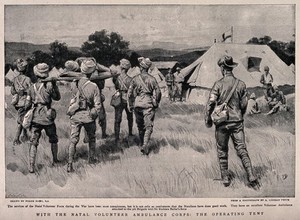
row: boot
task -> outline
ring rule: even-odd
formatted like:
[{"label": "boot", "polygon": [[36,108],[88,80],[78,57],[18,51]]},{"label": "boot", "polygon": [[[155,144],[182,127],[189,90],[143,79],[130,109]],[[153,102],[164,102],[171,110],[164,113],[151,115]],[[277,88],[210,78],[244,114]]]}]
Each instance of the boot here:
[{"label": "boot", "polygon": [[120,132],[120,125],[121,124],[115,123],[114,132],[115,130],[115,139],[116,141],[119,140]]},{"label": "boot", "polygon": [[257,179],[253,173],[253,170],[251,164],[249,164],[251,165],[247,167],[246,170],[247,175],[250,187],[256,190],[259,190],[260,186],[260,184]]},{"label": "boot", "polygon": [[106,124],[105,122],[105,127],[103,124],[101,128],[102,130],[102,139],[103,139],[107,138],[108,135],[106,133]]},{"label": "boot", "polygon": [[126,118],[128,119],[128,134],[129,136],[133,136],[133,131],[132,133],[133,125],[133,118],[131,119]]},{"label": "boot", "polygon": [[139,131],[139,137],[140,141],[139,146],[142,147],[144,143],[144,131]]},{"label": "boot", "polygon": [[56,143],[52,143],[51,145],[51,149],[53,161],[53,165],[54,163],[58,163],[61,161],[59,161],[57,156],[58,154],[58,144]]},{"label": "boot", "polygon": [[73,172],[74,172],[73,165],[73,163],[68,163],[67,166],[67,171],[68,173]]},{"label": "boot", "polygon": [[231,180],[229,176],[228,170],[221,170],[221,174],[222,180],[224,186],[227,187],[231,184]]},{"label": "boot", "polygon": [[260,187],[260,185],[255,175],[254,175],[252,166],[250,158],[247,151],[241,151],[241,153],[238,152],[238,154],[240,157],[242,161],[243,166],[247,174],[248,179],[249,183],[249,184],[253,189],[258,190]]},{"label": "boot", "polygon": [[73,166],[73,162],[76,150],[76,147],[72,142],[69,147],[68,157],[67,172],[72,172],[74,171]]},{"label": "boot", "polygon": [[133,125],[128,123],[128,126],[129,134],[127,135],[132,136],[133,136],[132,129]]},{"label": "boot", "polygon": [[227,187],[231,184],[231,181],[228,170],[228,153],[221,151],[217,152],[219,153],[218,160],[219,158],[219,163],[221,174],[222,181],[224,186]]},{"label": "boot", "polygon": [[89,163],[92,164],[97,163],[97,159],[95,157],[95,153],[96,143],[94,142],[89,142]]},{"label": "boot", "polygon": [[15,137],[13,141],[13,145],[15,146],[16,145],[20,145],[21,144],[20,139],[19,140],[22,130],[22,125],[18,124],[17,129],[17,131]]},{"label": "boot", "polygon": [[83,142],[85,143],[89,143],[89,139],[87,133],[87,132],[84,128],[84,137]]},{"label": "boot", "polygon": [[21,137],[21,141],[23,142],[27,142],[29,139],[29,135],[28,137],[27,130],[24,128],[22,128],[23,134]]},{"label": "boot", "polygon": [[31,145],[30,144],[29,157],[29,171],[30,173],[34,173],[35,172],[34,169],[36,157],[37,151],[37,146]]},{"label": "boot", "polygon": [[146,130],[144,136],[144,140],[143,145],[141,151],[143,155],[149,155],[150,151],[149,147],[149,143],[150,137],[152,133],[152,131],[148,130]]}]

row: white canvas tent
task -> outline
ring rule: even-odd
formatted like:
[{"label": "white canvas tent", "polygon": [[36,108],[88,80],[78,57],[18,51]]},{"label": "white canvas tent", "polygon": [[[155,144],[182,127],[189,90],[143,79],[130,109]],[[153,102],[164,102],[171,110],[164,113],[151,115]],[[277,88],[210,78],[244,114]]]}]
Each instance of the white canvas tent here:
[{"label": "white canvas tent", "polygon": [[294,64],[290,64],[289,68],[291,69],[294,74],[295,72],[295,65]]},{"label": "white canvas tent", "polygon": [[9,70],[5,76],[5,78],[6,78],[11,81],[17,76],[20,74],[18,71],[14,71],[11,69],[9,69]]},{"label": "white canvas tent", "polygon": [[55,78],[59,77],[61,73],[60,73],[56,67],[53,67],[51,71],[49,73],[49,77],[55,77]]},{"label": "white canvas tent", "polygon": [[186,83],[188,84],[190,89],[187,93],[187,100],[194,102],[202,103],[206,102],[210,91],[215,81],[219,80],[222,76],[217,62],[222,56],[227,55],[232,56],[234,61],[238,63],[237,67],[233,69],[234,75],[245,82],[248,88],[252,88],[261,86],[260,81],[264,66],[269,66],[270,72],[273,76],[275,85],[295,85],[295,75],[289,67],[266,45],[262,45],[221,43],[215,43],[209,50],[193,63],[182,70],[181,72],[185,78]]}]

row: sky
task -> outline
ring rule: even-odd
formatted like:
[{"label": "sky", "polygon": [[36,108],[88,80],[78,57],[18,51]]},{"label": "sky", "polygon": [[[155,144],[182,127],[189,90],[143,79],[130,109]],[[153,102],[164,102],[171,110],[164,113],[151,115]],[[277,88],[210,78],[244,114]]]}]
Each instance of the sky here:
[{"label": "sky", "polygon": [[275,40],[286,41],[294,40],[295,28],[295,10],[293,5],[130,5],[46,5],[5,5],[5,31],[4,33],[5,41],[14,42],[27,42],[37,44],[47,44],[56,40],[67,43],[68,46],[75,46],[80,47],[83,42],[87,41],[89,35],[95,32],[104,29],[111,31],[117,32],[122,35],[125,40],[130,41],[130,47],[132,48],[144,45],[151,45],[153,41],[168,42],[173,42],[177,44],[185,44],[191,47],[202,46],[208,46],[212,44],[215,38],[220,38],[222,34],[233,26],[233,41],[236,43],[244,43],[254,36],[259,37],[266,35],[270,36]]}]

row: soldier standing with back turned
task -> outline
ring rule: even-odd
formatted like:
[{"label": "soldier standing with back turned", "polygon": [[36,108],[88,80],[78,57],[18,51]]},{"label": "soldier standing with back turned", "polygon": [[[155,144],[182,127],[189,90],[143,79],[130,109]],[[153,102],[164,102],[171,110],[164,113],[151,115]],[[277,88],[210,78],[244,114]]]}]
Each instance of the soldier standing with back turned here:
[{"label": "soldier standing with back turned", "polygon": [[129,109],[133,109],[133,105],[132,101],[134,100],[134,114],[135,112],[137,126],[139,131],[140,143],[142,146],[141,151],[144,155],[148,155],[150,152],[149,146],[149,142],[153,129],[154,122],[155,112],[159,105],[161,98],[161,92],[158,84],[154,77],[148,74],[148,70],[150,66],[149,67],[143,58],[140,63],[141,73],[133,78],[130,84],[128,92],[128,101]]},{"label": "soldier standing with back turned", "polygon": [[58,163],[59,161],[57,157],[58,151],[58,139],[57,135],[56,126],[54,120],[56,117],[56,112],[52,107],[51,109],[52,100],[59,101],[61,97],[58,87],[55,81],[47,82],[42,82],[42,79],[48,78],[49,72],[49,66],[45,63],[41,63],[34,66],[34,73],[37,77],[37,82],[30,87],[26,101],[26,109],[35,108],[31,124],[31,133],[29,157],[29,173],[35,173],[34,169],[37,151],[37,147],[39,144],[39,138],[40,140],[42,130],[45,130],[46,135],[49,137],[49,141],[51,145],[51,150],[53,159],[53,163]]},{"label": "soldier standing with back turned", "polygon": [[76,146],[79,141],[80,131],[83,126],[87,133],[89,144],[89,163],[96,163],[95,153],[96,147],[96,123],[95,121],[98,116],[100,112],[101,105],[101,101],[100,92],[96,84],[90,81],[89,78],[94,71],[96,71],[96,62],[92,59],[87,59],[82,61],[80,68],[82,74],[86,75],[74,83],[77,85],[71,87],[78,89],[74,89],[73,94],[67,114],[70,116],[71,128],[70,142],[68,155],[68,159],[67,172],[71,172],[74,171],[73,167],[73,163],[76,150]]},{"label": "soldier standing with back turned", "polygon": [[133,113],[128,109],[127,104],[127,92],[130,85],[130,83],[132,79],[127,73],[129,69],[131,66],[130,62],[126,59],[121,59],[120,62],[121,74],[116,77],[113,78],[113,82],[115,85],[116,90],[120,92],[121,98],[121,102],[119,106],[115,106],[115,122],[114,126],[115,138],[115,142],[117,146],[118,144],[120,132],[120,127],[122,119],[122,114],[124,109],[126,112],[128,124],[128,135],[130,136],[134,135],[132,134],[133,122]]},{"label": "soldier standing with back turned", "polygon": [[174,93],[173,94],[174,82],[174,76],[171,70],[170,68],[166,76],[165,77],[166,83],[168,87],[168,92],[169,100],[172,101]]},{"label": "soldier standing with back turned", "polygon": [[228,56],[225,56],[217,62],[220,68],[223,76],[220,80],[216,81],[210,93],[209,99],[206,106],[205,115],[205,122],[207,127],[211,127],[213,122],[212,121],[211,115],[215,107],[224,103],[234,87],[235,89],[232,94],[232,95],[227,104],[229,113],[227,120],[216,125],[215,132],[218,156],[222,180],[225,187],[230,186],[231,180],[228,170],[228,144],[230,137],[232,140],[236,151],[242,162],[244,168],[247,174],[250,186],[256,189],[260,188],[256,177],[254,176],[251,161],[246,147],[245,140],[243,117],[246,111],[248,98],[247,97],[247,92],[245,83],[239,79],[235,78],[232,71],[238,64],[233,61],[232,57]]},{"label": "soldier standing with back turned", "polygon": [[11,94],[13,95],[12,102],[11,104],[14,106],[17,111],[17,128],[15,137],[13,141],[13,145],[17,145],[21,144],[20,140],[20,136],[23,130],[23,132],[22,140],[27,142],[28,138],[28,135],[26,129],[24,129],[22,125],[23,119],[26,113],[25,105],[25,101],[27,96],[27,92],[32,83],[29,77],[25,76],[26,69],[28,65],[26,61],[22,59],[18,59],[16,62],[17,66],[17,70],[19,73],[19,75],[13,79],[11,89]]}]

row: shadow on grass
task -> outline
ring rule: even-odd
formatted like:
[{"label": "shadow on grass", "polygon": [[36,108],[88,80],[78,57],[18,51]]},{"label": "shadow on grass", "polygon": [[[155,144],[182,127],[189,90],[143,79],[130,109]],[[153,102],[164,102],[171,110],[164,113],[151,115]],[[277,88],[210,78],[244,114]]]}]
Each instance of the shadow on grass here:
[{"label": "shadow on grass", "polygon": [[7,164],[6,168],[11,171],[14,172],[18,171],[25,175],[27,175],[29,172],[27,167],[25,166],[20,166],[16,163],[12,162],[14,163],[11,163]]},{"label": "shadow on grass", "polygon": [[[261,165],[263,166],[253,166],[253,172],[257,179],[260,183],[261,184],[260,178],[261,180],[262,178],[262,177],[266,176],[270,168],[265,165]],[[232,172],[234,178],[237,177],[239,178],[241,182],[242,182],[247,186],[251,188],[251,185],[250,187],[249,182],[247,174],[245,170],[243,168],[242,171],[243,173],[240,175],[231,171],[231,174]]]}]

